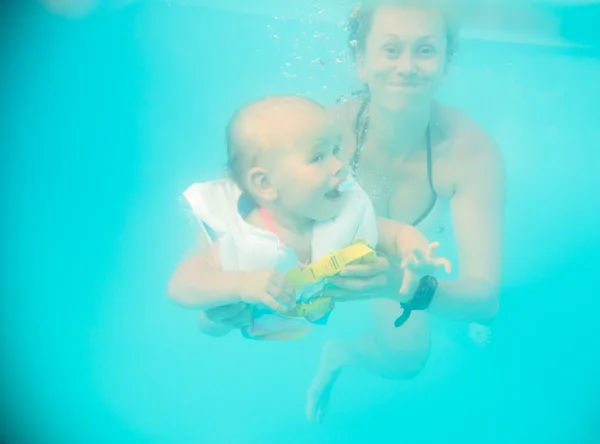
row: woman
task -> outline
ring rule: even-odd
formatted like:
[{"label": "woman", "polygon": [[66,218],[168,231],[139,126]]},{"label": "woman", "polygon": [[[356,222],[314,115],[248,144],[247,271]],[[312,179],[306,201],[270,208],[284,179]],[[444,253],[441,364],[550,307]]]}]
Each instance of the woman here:
[{"label": "woman", "polygon": [[[340,301],[369,298],[373,321],[373,330],[356,342],[330,341],[324,347],[319,368],[308,393],[307,416],[319,422],[325,414],[331,389],[343,369],[352,365],[367,367],[382,376],[396,379],[409,378],[422,369],[429,355],[430,339],[429,314],[472,323],[488,324],[497,314],[501,259],[505,185],[503,162],[499,151],[484,130],[463,113],[434,101],[435,93],[444,80],[457,48],[458,30],[450,11],[433,4],[426,6],[421,2],[387,0],[370,2],[355,9],[350,18],[350,43],[359,78],[365,86],[365,93],[346,101],[335,108],[345,139],[345,148],[355,169],[356,176],[373,201],[378,216],[416,225],[429,239],[456,245],[458,275],[451,279],[441,279],[431,304],[426,311],[415,311],[401,328],[394,328],[394,321],[403,313],[395,292],[385,291],[389,281],[387,261],[382,260],[373,266],[354,267],[354,276],[339,277],[334,282],[339,288],[334,296]],[[204,315],[222,324],[243,325],[248,319],[248,308],[240,305],[220,308]]]}]

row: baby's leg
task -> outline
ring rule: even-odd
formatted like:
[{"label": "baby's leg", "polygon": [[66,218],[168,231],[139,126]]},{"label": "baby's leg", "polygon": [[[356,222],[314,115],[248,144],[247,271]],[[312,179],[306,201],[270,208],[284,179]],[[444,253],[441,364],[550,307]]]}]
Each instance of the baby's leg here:
[{"label": "baby's leg", "polygon": [[209,336],[214,337],[222,337],[226,335],[230,332],[232,328],[226,325],[212,321],[206,316],[205,312],[201,311],[200,310],[198,318],[198,325],[201,332]]},{"label": "baby's leg", "polygon": [[220,337],[225,336],[230,330],[238,330],[248,326],[252,325],[252,317],[253,309],[251,305],[242,302],[218,307],[208,310],[199,312],[198,322],[201,331],[206,334],[215,337]]}]

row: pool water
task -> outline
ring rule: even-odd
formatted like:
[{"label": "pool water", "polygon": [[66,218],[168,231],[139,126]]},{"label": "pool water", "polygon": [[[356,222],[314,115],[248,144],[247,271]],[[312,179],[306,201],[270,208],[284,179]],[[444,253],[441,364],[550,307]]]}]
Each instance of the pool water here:
[{"label": "pool water", "polygon": [[492,346],[485,351],[467,348],[452,354],[439,342],[428,368],[413,382],[386,381],[354,370],[344,375],[334,391],[329,419],[319,428],[304,420],[305,393],[315,368],[326,331],[293,343],[273,344],[244,341],[235,334],[217,341],[198,333],[194,313],[175,306],[164,295],[170,272],[193,240],[194,226],[184,212],[178,195],[191,183],[221,175],[224,158],[224,127],[232,111],[243,102],[271,93],[305,93],[327,104],[357,85],[344,58],[344,30],[332,24],[318,24],[162,2],[139,2],[114,12],[101,12],[76,21],[53,16],[34,3],[12,11],[2,28],[6,64],[2,85],[3,207],[1,333],[3,351],[1,441],[9,443],[349,443],[403,441],[414,443],[594,443],[600,436],[597,414],[600,403],[600,333],[595,315],[600,309],[597,250],[600,246],[600,131],[596,125],[600,118],[600,59],[595,48],[551,47],[466,39],[440,98],[468,112],[494,136],[504,152],[508,176],[508,200],[501,313],[494,326]]}]

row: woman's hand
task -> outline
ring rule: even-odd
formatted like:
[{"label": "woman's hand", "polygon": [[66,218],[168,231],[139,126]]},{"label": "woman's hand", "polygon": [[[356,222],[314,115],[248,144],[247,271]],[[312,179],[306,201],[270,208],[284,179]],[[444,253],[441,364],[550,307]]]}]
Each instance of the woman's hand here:
[{"label": "woman's hand", "polygon": [[329,279],[327,282],[335,287],[327,289],[327,295],[333,298],[337,302],[353,301],[373,298],[384,297],[386,293],[390,291],[390,286],[393,281],[390,271],[390,262],[384,257],[378,256],[376,261],[370,264],[352,265],[348,266],[338,274]]},{"label": "woman's hand", "polygon": [[439,246],[439,242],[434,242],[429,244],[425,250],[421,249],[415,249],[402,261],[401,268],[403,271],[402,283],[399,290],[399,294],[402,299],[410,299],[418,288],[421,278],[428,275],[434,275],[444,271],[447,273],[451,273],[451,264],[449,260],[445,258],[436,256],[435,251]]},{"label": "woman's hand", "polygon": [[342,302],[378,298],[395,298],[410,299],[416,290],[422,276],[438,274],[443,270],[448,274],[451,270],[451,263],[445,258],[436,257],[435,251],[440,243],[434,242],[425,249],[416,249],[406,256],[399,267],[391,265],[385,257],[379,256],[376,261],[370,264],[354,265],[349,266],[337,275],[333,277],[327,282],[335,287],[327,289],[327,295],[332,297],[337,302]]}]

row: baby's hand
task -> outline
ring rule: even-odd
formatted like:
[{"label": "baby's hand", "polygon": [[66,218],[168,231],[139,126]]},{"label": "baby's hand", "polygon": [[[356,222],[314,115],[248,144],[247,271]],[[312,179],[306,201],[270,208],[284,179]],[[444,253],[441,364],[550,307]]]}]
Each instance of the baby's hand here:
[{"label": "baby's hand", "polygon": [[251,304],[264,304],[276,311],[282,312],[294,306],[296,302],[296,292],[294,287],[284,276],[272,269],[266,269],[253,272],[249,272],[246,276],[240,283],[240,297],[241,301]]},{"label": "baby's hand", "polygon": [[418,249],[413,250],[408,256],[403,259],[401,267],[404,271],[402,284],[399,293],[403,296],[412,296],[418,287],[421,278],[427,275],[435,275],[443,270],[447,273],[451,273],[451,264],[448,259],[435,256],[435,249],[439,247],[439,242],[434,242],[429,244],[425,251]]}]

